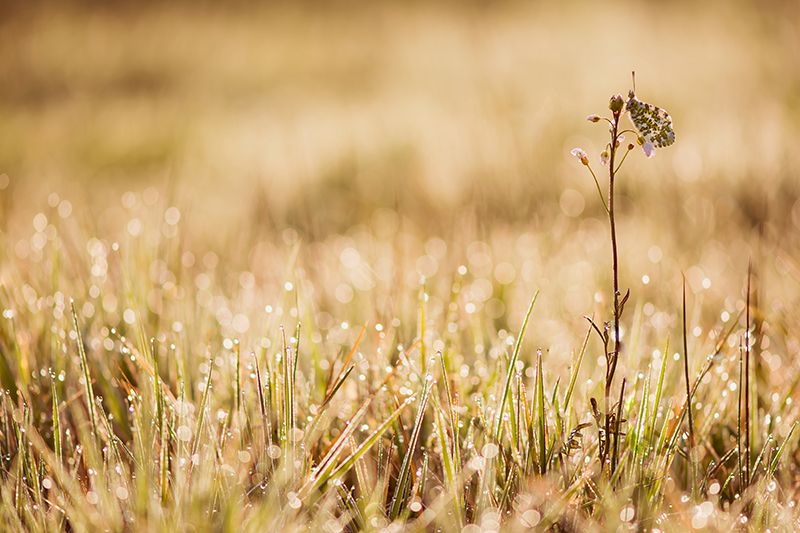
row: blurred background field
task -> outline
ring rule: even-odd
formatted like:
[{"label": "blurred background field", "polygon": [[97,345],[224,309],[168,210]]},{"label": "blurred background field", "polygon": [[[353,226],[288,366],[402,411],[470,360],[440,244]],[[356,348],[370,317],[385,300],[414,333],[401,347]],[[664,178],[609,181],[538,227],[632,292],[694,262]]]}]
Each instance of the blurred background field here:
[{"label": "blurred background field", "polygon": [[630,88],[630,70],[637,69],[640,97],[663,105],[673,114],[680,142],[645,168],[637,157],[623,185],[632,196],[625,209],[645,205],[649,214],[673,213],[676,219],[696,215],[701,203],[729,204],[734,219],[764,220],[763,202],[775,200],[783,207],[796,192],[794,176],[800,107],[798,9],[794,2],[569,2],[485,3],[280,3],[272,5],[160,2],[137,4],[54,2],[35,7],[23,2],[3,10],[0,58],[0,169],[9,176],[16,204],[32,205],[52,190],[74,198],[75,204],[119,197],[123,191],[171,187],[179,201],[218,231],[237,223],[287,222],[317,232],[346,229],[377,207],[401,208],[407,216],[429,219],[432,208],[446,221],[467,203],[505,221],[576,215],[577,209],[558,209],[558,198],[567,188],[581,193],[589,216],[597,214],[591,185],[567,155],[575,144],[596,152],[604,133],[581,122],[585,114],[605,110],[606,96]]}]

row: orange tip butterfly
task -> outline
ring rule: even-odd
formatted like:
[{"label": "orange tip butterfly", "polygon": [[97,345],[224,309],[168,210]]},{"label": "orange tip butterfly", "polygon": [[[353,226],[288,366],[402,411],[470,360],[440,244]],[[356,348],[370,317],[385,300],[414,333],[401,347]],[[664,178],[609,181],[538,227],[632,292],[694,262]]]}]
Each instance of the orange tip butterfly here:
[{"label": "orange tip butterfly", "polygon": [[634,126],[644,140],[643,148],[648,157],[652,157],[655,147],[666,147],[674,143],[675,137],[671,116],[665,110],[651,104],[643,102],[635,96],[635,72],[633,82],[634,89],[630,90],[625,108]]}]

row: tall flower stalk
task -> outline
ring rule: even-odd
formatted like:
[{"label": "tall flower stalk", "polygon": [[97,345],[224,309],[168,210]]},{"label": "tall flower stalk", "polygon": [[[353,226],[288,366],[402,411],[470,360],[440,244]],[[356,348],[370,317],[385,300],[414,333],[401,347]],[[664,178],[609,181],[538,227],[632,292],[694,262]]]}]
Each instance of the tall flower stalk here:
[{"label": "tall flower stalk", "polygon": [[[608,175],[607,195],[604,199],[601,185],[585,151],[578,147],[571,152],[591,173],[608,217],[610,232],[613,315],[611,323],[605,322],[602,328],[591,318],[587,318],[603,343],[606,363],[606,371],[604,387],[604,414],[599,413],[595,406],[595,416],[601,433],[599,456],[602,470],[610,459],[610,475],[616,471],[618,443],[621,421],[621,404],[623,400],[624,380],[620,394],[618,409],[614,409],[611,395],[618,362],[622,347],[620,331],[620,324],[625,305],[630,295],[629,289],[622,296],[619,283],[619,260],[615,210],[615,186],[617,174],[634,146],[631,142],[621,149],[626,133],[634,133],[647,158],[652,157],[656,146],[667,146],[674,142],[671,119],[665,111],[637,100],[632,89],[626,102],[620,94],[612,96],[609,102],[610,118],[591,114],[586,119],[594,123],[605,121],[609,126],[610,139],[600,157],[601,163],[607,167]],[[629,113],[636,130],[624,128],[620,122],[625,110]]]}]

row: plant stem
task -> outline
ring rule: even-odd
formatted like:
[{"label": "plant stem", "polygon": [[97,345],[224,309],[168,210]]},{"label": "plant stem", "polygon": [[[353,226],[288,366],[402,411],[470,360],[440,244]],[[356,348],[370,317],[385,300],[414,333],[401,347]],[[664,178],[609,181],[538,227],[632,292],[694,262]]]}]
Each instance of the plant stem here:
[{"label": "plant stem", "polygon": [[690,484],[693,489],[693,497],[695,488],[695,474],[694,451],[695,442],[694,435],[694,429],[692,413],[692,398],[689,381],[687,328],[686,321],[686,280],[684,275],[682,290],[682,324],[683,338],[684,372],[687,400],[686,399],[689,432],[688,437],[688,453],[690,472]]},{"label": "plant stem", "polygon": [[[618,258],[614,203],[615,159],[617,148],[616,142],[620,116],[620,112],[614,112],[614,118],[611,128],[611,136],[609,166],[608,211],[611,237],[612,255],[613,299],[614,304],[613,311],[614,350],[607,355],[607,369],[605,387],[605,423],[606,455],[609,449],[611,425],[611,389],[620,351],[619,318],[619,301]],[[612,465],[616,464],[615,458],[612,458]],[[613,465],[611,474],[613,475]]]},{"label": "plant stem", "polygon": [[745,425],[744,430],[745,462],[745,484],[749,487],[751,480],[751,455],[750,432],[750,332],[750,303],[751,283],[752,267],[750,262],[748,265],[746,302],[746,326],[744,338],[745,340],[745,350],[744,369],[745,373],[744,382],[744,415]]}]

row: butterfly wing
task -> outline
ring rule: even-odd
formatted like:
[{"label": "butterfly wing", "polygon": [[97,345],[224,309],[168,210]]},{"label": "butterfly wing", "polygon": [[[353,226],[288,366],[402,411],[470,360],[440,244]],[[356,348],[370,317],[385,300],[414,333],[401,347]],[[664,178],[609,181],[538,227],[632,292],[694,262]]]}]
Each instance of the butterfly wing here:
[{"label": "butterfly wing", "polygon": [[641,101],[632,94],[625,106],[634,125],[646,142],[650,142],[657,147],[665,147],[673,144],[675,140],[675,136],[670,115],[664,110],[650,104]]}]

